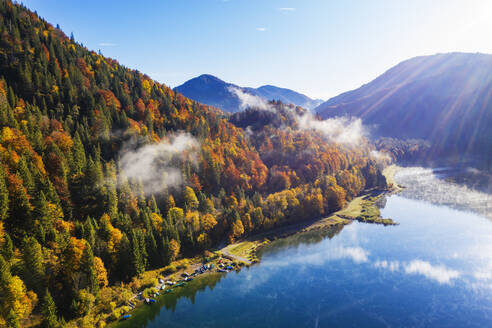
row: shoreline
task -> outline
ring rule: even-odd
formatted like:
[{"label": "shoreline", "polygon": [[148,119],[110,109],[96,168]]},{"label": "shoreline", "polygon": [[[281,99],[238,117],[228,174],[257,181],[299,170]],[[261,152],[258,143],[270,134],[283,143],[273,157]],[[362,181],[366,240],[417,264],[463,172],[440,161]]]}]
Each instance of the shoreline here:
[{"label": "shoreline", "polygon": [[386,178],[389,191],[391,194],[400,192],[401,191],[405,188],[404,186],[400,185],[396,182],[395,175],[400,168],[397,164],[393,164],[383,169],[382,173],[385,178]]},{"label": "shoreline", "polygon": [[363,195],[357,197],[348,202],[345,208],[333,213],[326,217],[288,225],[280,227],[248,237],[233,244],[229,244],[218,251],[233,259],[243,261],[248,260],[252,264],[259,262],[257,258],[257,252],[273,240],[285,238],[293,235],[320,230],[333,228],[339,226],[344,226],[350,224],[354,221],[375,224],[381,224],[387,226],[400,224],[390,219],[381,217],[377,203],[384,195],[398,192],[402,189],[378,190],[369,191]]},{"label": "shoreline", "polygon": [[[399,225],[391,219],[381,218],[378,203],[386,194],[399,193],[403,188],[394,181],[394,175],[399,168],[395,165],[391,165],[382,171],[387,180],[388,188],[383,190],[370,190],[348,202],[344,208],[325,217],[279,227],[253,235],[222,248],[203,252],[208,256],[187,258],[177,261],[166,267],[145,272],[141,276],[152,275],[159,282],[153,288],[160,293],[155,297],[159,304],[165,296],[180,295],[180,292],[172,293],[177,287],[167,286],[166,281],[183,282],[187,284],[181,276],[187,271],[192,273],[194,281],[201,280],[208,276],[215,275],[226,276],[223,274],[232,271],[240,271],[243,266],[247,267],[261,261],[257,256],[259,251],[270,243],[271,241],[318,230],[326,230],[337,227],[341,228],[355,221],[366,223],[389,225]],[[122,306],[114,310],[122,309],[121,316],[128,314],[133,314],[146,305],[143,300],[137,300],[139,294],[149,288],[134,293],[129,301],[136,305],[131,308]],[[118,327],[123,326],[133,318],[127,320],[117,319],[109,322],[109,327]],[[207,270],[200,274],[195,275],[193,272],[203,266],[204,262],[208,265],[213,265],[214,269]],[[233,268],[224,272],[217,272],[219,262]],[[178,269],[171,273],[165,274],[166,270],[173,266]],[[181,286],[180,291],[186,288],[186,284]],[[166,286],[162,291],[161,289],[164,284]],[[108,320],[112,314],[108,314]]]}]

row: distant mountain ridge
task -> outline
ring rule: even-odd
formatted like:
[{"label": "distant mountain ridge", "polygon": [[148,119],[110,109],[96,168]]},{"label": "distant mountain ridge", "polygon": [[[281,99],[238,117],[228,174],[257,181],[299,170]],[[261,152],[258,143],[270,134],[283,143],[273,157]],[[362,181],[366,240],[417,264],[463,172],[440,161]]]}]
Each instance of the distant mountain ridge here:
[{"label": "distant mountain ridge", "polygon": [[262,86],[258,88],[241,87],[224,81],[212,75],[204,74],[189,80],[183,84],[174,89],[185,96],[199,102],[222,109],[229,112],[238,112],[241,108],[241,102],[237,95],[232,92],[230,88],[235,88],[240,90],[245,93],[257,96],[267,101],[272,100],[279,100],[284,103],[293,104],[308,109],[313,109],[323,102],[323,100],[317,99],[312,99],[302,94],[292,90],[269,85]]},{"label": "distant mountain ridge", "polygon": [[364,123],[372,128],[373,135],[404,139],[417,138],[431,142],[434,148],[448,151],[472,153],[491,158],[492,134],[492,74],[492,55],[475,53],[449,53],[417,57],[404,61],[390,69],[374,80],[356,89],[330,99],[314,110],[324,118],[347,115],[361,118]]}]

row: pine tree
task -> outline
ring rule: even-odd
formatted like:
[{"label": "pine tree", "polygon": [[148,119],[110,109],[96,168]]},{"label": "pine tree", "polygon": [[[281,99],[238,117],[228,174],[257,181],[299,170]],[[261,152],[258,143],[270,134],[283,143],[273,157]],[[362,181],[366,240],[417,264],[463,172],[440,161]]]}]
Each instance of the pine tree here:
[{"label": "pine tree", "polygon": [[135,231],[132,231],[131,238],[132,257],[133,271],[133,275],[137,275],[142,273],[145,271],[145,267],[144,260],[139,240]]},{"label": "pine tree", "polygon": [[162,250],[161,254],[162,260],[163,265],[167,265],[171,263],[172,257],[172,251],[171,249],[169,240],[167,236],[162,238]]},{"label": "pine tree", "polygon": [[[10,270],[10,266],[0,254],[0,316],[6,317],[9,313],[11,309],[10,310],[9,297],[9,289],[8,289],[10,285],[12,280],[12,276]],[[13,317],[16,318],[16,316]]]},{"label": "pine tree", "polygon": [[[96,272],[94,266],[94,256],[90,245],[87,243],[83,253],[82,258],[81,268],[85,271],[87,283],[87,287],[88,291],[97,296],[99,292],[99,286]],[[81,287],[86,289],[86,286]]]},{"label": "pine tree", "polygon": [[43,315],[43,319],[41,323],[40,327],[45,328],[56,328],[60,326],[58,322],[56,311],[56,306],[50,293],[48,289],[46,289],[42,304],[41,305],[41,312]]},{"label": "pine tree", "polygon": [[73,139],[73,146],[72,150],[73,154],[72,161],[72,172],[75,174],[79,174],[82,172],[86,165],[86,156],[84,147],[82,143],[78,132],[75,132],[75,135]]},{"label": "pine tree", "polygon": [[25,270],[24,271],[25,281],[28,288],[34,290],[38,294],[42,293],[44,286],[44,279],[45,277],[43,261],[43,255],[41,246],[34,237],[29,237],[24,241],[24,245],[22,253],[23,257],[24,265]]},{"label": "pine tree", "polygon": [[96,233],[94,227],[92,223],[92,220],[89,216],[84,223],[84,227],[83,238],[88,242],[91,247],[94,247],[96,239]]},{"label": "pine tree", "polygon": [[133,251],[134,251],[131,247],[130,242],[126,234],[123,232],[123,236],[120,242],[119,248],[120,252],[119,251],[116,264],[115,277],[121,279],[128,279],[129,275],[133,273]]},{"label": "pine tree", "polygon": [[4,168],[1,164],[0,167],[0,222],[5,220],[7,217],[8,212],[9,208],[9,194],[5,181],[5,173]]},{"label": "pine tree", "polygon": [[14,255],[13,244],[11,239],[8,233],[5,233],[4,237],[4,241],[0,251],[1,255],[5,258],[6,261],[10,261],[13,257]]}]

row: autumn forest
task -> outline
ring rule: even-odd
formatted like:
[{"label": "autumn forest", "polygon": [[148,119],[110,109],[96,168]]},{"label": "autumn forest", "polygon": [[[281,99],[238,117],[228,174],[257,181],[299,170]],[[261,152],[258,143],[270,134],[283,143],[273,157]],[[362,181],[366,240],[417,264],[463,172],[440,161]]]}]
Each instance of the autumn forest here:
[{"label": "autumn forest", "polygon": [[[322,217],[345,206],[346,202],[368,189],[386,187],[379,165],[369,155],[376,147],[365,139],[359,147],[336,143],[314,129],[300,129],[296,117],[306,115],[305,109],[276,102],[269,103],[273,111],[252,108],[232,115],[193,101],[154,81],[144,74],[121,65],[117,61],[90,50],[21,5],[0,0],[0,326],[17,327],[27,324],[36,317],[41,327],[58,327],[87,316],[95,317],[110,300],[107,291],[150,269],[164,267],[176,259],[199,254],[222,243],[231,243],[246,236],[290,223]],[[158,160],[141,172],[135,164],[147,165],[142,158],[147,155]]]}]

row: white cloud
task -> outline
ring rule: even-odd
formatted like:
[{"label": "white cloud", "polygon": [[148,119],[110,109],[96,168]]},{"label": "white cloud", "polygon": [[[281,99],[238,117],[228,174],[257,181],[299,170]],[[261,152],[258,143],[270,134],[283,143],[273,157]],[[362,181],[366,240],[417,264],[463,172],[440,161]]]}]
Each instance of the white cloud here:
[{"label": "white cloud", "polygon": [[268,30],[267,29],[266,27],[256,27],[256,30],[260,32],[264,32]]},{"label": "white cloud", "polygon": [[414,260],[405,265],[404,268],[405,273],[410,274],[417,274],[422,275],[427,278],[438,282],[441,284],[447,283],[446,284],[450,283],[452,279],[458,278],[461,274],[457,271],[441,265],[437,266],[433,265],[426,261],[418,260]]},{"label": "white cloud", "polygon": [[107,42],[102,42],[98,44],[99,46],[106,47],[114,47],[118,45],[119,44]]},{"label": "white cloud", "polygon": [[124,145],[120,154],[120,158],[119,165],[121,174],[128,178],[140,180],[143,184],[144,190],[146,194],[158,193],[162,191],[166,188],[175,187],[180,187],[183,183],[183,177],[180,168],[180,163],[184,160],[189,160],[195,162],[199,149],[199,143],[194,137],[187,133],[178,133],[180,134],[170,136],[168,140],[164,140],[159,143],[146,145],[137,149],[134,142],[129,142]]},{"label": "white cloud", "polygon": [[240,110],[244,110],[248,108],[256,108],[264,110],[274,111],[274,109],[269,105],[267,101],[260,97],[247,93],[240,89],[235,87],[228,87],[228,90],[236,96],[240,101]]},{"label": "white cloud", "polygon": [[283,7],[278,9],[281,11],[284,12],[291,12],[296,10],[296,8],[290,7]]},{"label": "white cloud", "polygon": [[366,134],[364,126],[362,125],[362,121],[358,118],[350,118],[344,117],[330,118],[323,120],[318,120],[310,113],[306,113],[301,116],[297,116],[300,129],[309,130],[315,130],[320,132],[331,141],[344,144],[349,144],[354,145],[360,142],[362,137]]}]

